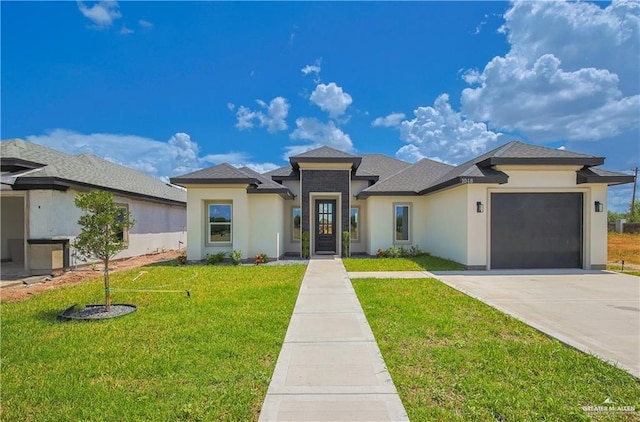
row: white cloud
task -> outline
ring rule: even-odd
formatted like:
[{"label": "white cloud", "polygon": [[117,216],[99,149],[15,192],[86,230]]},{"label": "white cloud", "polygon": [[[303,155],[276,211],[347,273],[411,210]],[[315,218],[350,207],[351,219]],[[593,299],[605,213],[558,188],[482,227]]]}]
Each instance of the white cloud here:
[{"label": "white cloud", "polygon": [[349,152],[354,150],[352,142],[349,135],[343,132],[340,128],[336,127],[334,122],[322,123],[317,118],[311,118],[303,117],[296,119],[296,129],[290,135],[290,139],[311,141],[315,145],[326,145],[340,150]]},{"label": "white cloud", "polygon": [[134,31],[130,29],[123,25],[123,26],[119,32],[122,35],[128,35],[134,33]]},{"label": "white cloud", "polygon": [[166,142],[159,141],[141,136],[103,133],[83,134],[63,129],[57,129],[44,135],[35,135],[27,136],[26,140],[71,154],[90,153],[117,163],[140,171],[166,181],[170,177],[188,173],[215,164],[226,162],[238,167],[246,166],[254,169],[268,171],[278,167],[272,163],[251,163],[249,155],[239,152],[231,152],[224,154],[213,154],[200,156],[200,147],[187,133],[176,133]]},{"label": "white cloud", "polygon": [[77,4],[80,11],[83,15],[94,23],[93,29],[105,29],[111,26],[114,20],[118,19],[122,16],[119,10],[119,6],[117,1],[112,1],[104,0],[96,3],[90,7],[86,6],[82,1],[78,1]]},{"label": "white cloud", "polygon": [[315,73],[316,75],[320,73],[321,69],[321,67],[317,65],[307,65],[301,69],[301,72],[305,74],[306,75],[310,73]]},{"label": "white cloud", "polygon": [[605,8],[593,3],[553,1],[549,2],[515,1],[504,16],[506,21],[501,30],[506,35],[512,49],[503,57],[494,57],[481,72],[473,69],[463,76],[465,82],[479,86],[463,90],[461,98],[462,110],[470,119],[487,122],[499,130],[516,131],[537,142],[556,140],[599,140],[626,133],[637,136],[640,119],[640,84],[637,76],[640,72],[640,2],[615,1]]},{"label": "white cloud", "polygon": [[316,84],[320,82],[319,73],[320,75],[321,69],[322,59],[320,58],[316,59],[313,65],[308,65],[304,66],[301,70],[302,73],[306,75],[313,73],[315,74],[314,79],[314,81]]},{"label": "white cloud", "polygon": [[333,82],[325,85],[321,83],[317,85],[309,99],[323,110],[329,113],[330,117],[334,118],[343,114],[348,106],[352,103],[352,97],[341,88]]},{"label": "white cloud", "polygon": [[146,20],[142,19],[141,18],[138,22],[139,26],[144,29],[149,30],[153,28],[154,26],[154,24]]},{"label": "white cloud", "polygon": [[235,108],[235,104],[234,104],[230,102],[228,102],[227,105],[228,110],[233,111]]},{"label": "white cloud", "polygon": [[418,107],[414,112],[414,118],[410,120],[405,120],[400,123],[400,136],[408,145],[398,150],[397,155],[403,159],[413,160],[426,157],[445,162],[459,163],[483,153],[490,148],[496,146],[503,135],[489,130],[485,124],[464,118],[462,114],[452,109],[447,94],[442,94],[435,101],[433,107],[427,106]]},{"label": "white cloud", "polygon": [[378,117],[372,122],[372,126],[377,127],[395,127],[399,125],[402,120],[406,117],[404,113],[392,113],[384,117]]},{"label": "white cloud", "polygon": [[[257,104],[261,107],[266,110],[266,114],[260,110],[255,111],[243,106],[239,106],[236,113],[237,122],[235,126],[240,130],[251,129],[256,123],[261,127],[266,127],[268,132],[273,133],[287,129],[286,119],[290,106],[284,97],[275,97],[268,104],[261,100],[256,100]],[[228,102],[227,107],[231,110],[233,110],[234,105]]]}]

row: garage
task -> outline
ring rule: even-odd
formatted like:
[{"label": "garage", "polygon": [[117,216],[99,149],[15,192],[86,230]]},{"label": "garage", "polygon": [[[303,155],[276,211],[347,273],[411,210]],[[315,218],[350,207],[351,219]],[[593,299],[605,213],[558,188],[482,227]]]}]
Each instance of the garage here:
[{"label": "garage", "polygon": [[491,221],[490,260],[492,269],[562,268],[582,268],[583,248],[583,193],[491,193]]}]

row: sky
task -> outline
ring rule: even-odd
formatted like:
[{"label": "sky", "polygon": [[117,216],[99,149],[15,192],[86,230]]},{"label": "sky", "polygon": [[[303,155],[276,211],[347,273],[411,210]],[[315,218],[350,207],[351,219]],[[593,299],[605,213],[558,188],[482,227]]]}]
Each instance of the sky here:
[{"label": "sky", "polygon": [[[287,164],[287,157],[323,144],[355,154],[380,153],[413,162],[425,157],[456,165],[513,140],[606,157],[604,168],[628,173],[640,163],[640,2],[496,2],[162,2],[149,1],[1,2],[1,137],[23,139],[74,154],[88,152],[163,179],[225,162],[263,172]],[[609,209],[624,212],[631,199],[631,184],[609,190]]]}]

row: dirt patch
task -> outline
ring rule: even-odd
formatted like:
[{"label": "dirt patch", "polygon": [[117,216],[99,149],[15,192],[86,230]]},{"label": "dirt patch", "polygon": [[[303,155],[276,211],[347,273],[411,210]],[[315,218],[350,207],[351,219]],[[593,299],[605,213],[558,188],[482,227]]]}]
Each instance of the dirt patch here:
[{"label": "dirt patch", "polygon": [[[62,286],[75,285],[92,278],[99,277],[102,273],[103,267],[99,266],[93,270],[90,266],[84,266],[63,273],[57,276],[51,277],[42,277],[43,282],[26,285],[22,284],[0,288],[0,301],[5,302],[11,302],[23,300],[36,294]],[[169,251],[161,253],[152,254],[122,259],[114,262],[110,267],[111,272],[117,272],[160,262],[165,262],[174,259],[179,255],[179,251]],[[43,281],[49,279],[51,281]]]}]

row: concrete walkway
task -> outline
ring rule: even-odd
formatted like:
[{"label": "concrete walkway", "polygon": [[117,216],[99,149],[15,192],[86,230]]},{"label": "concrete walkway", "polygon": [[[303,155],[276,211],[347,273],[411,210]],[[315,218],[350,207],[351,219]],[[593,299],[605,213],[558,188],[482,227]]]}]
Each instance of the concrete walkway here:
[{"label": "concrete walkway", "polygon": [[282,348],[260,415],[260,421],[407,421],[408,417],[385,365],[381,354],[341,260],[333,257],[319,257],[311,260],[307,269]]}]

